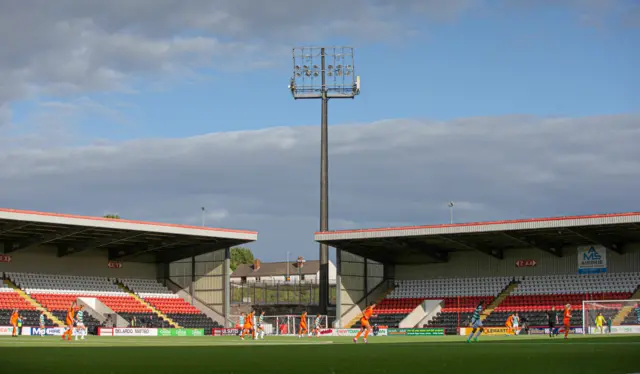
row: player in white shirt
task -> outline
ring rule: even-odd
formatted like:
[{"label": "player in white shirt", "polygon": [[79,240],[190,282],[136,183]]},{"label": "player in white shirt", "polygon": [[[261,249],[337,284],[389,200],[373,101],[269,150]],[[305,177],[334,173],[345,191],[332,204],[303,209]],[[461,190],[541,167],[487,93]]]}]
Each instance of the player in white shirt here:
[{"label": "player in white shirt", "polygon": [[75,340],[78,340],[78,336],[80,336],[82,340],[84,340],[87,332],[87,329],[84,323],[84,306],[80,306],[76,314],[76,330],[77,334],[75,334]]},{"label": "player in white shirt", "polygon": [[321,315],[319,314],[318,313],[314,321],[314,332],[316,336],[316,337],[320,337],[321,325]]},{"label": "player in white shirt", "polygon": [[46,328],[46,317],[44,313],[44,311],[41,311],[39,319],[40,325],[40,336],[43,337],[45,336]]},{"label": "player in white shirt", "polygon": [[265,334],[264,325],[264,317],[265,313],[263,310],[259,315],[256,327],[257,339],[264,339]]},{"label": "player in white shirt", "polygon": [[517,335],[519,334],[519,325],[520,319],[518,313],[515,313],[513,316],[513,326],[514,334]]}]

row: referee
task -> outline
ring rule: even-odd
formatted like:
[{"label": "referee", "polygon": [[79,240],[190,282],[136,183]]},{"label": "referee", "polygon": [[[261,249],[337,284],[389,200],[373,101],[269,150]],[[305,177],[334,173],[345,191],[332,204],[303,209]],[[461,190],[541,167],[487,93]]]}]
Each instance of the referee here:
[{"label": "referee", "polygon": [[548,324],[549,330],[549,337],[552,337],[557,336],[554,333],[558,319],[557,313],[555,307],[552,307],[552,311],[548,312],[547,313]]}]

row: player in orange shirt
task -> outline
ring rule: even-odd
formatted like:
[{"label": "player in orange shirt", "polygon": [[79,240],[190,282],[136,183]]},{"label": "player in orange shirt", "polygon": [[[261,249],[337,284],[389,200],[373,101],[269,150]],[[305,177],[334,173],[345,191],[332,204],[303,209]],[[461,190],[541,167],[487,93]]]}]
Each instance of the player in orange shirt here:
[{"label": "player in orange shirt", "polygon": [[300,317],[299,332],[298,338],[300,338],[304,335],[308,335],[307,318],[307,313],[305,310]]},{"label": "player in orange shirt", "polygon": [[246,333],[249,332],[251,333],[254,340],[255,340],[255,330],[253,326],[254,318],[254,311],[252,311],[246,316],[241,337],[242,341],[243,340]]},{"label": "player in orange shirt", "polygon": [[67,312],[66,318],[65,322],[67,329],[62,336],[63,341],[67,336],[69,341],[73,340],[72,339],[74,326],[75,315],[77,308],[77,303],[75,300],[71,305]]},{"label": "player in orange shirt", "polygon": [[563,315],[564,335],[565,339],[568,339],[568,335],[570,330],[570,324],[572,315],[571,314],[571,305],[567,304],[565,307]]},{"label": "player in orange shirt", "polygon": [[18,326],[19,313],[17,309],[15,310],[14,310],[10,318],[10,322],[12,327],[13,327],[12,332],[12,337],[17,337],[18,335],[18,329],[17,324]]},{"label": "player in orange shirt", "polygon": [[363,315],[360,320],[361,328],[353,340],[355,344],[356,343],[364,331],[364,342],[367,343],[367,339],[369,334],[372,330],[370,323],[370,319],[372,318],[375,305],[373,302],[369,307],[367,307],[363,313]]},{"label": "player in orange shirt", "polygon": [[506,334],[508,335],[512,334],[516,334],[515,333],[513,329],[513,315],[509,315],[505,323],[505,326],[507,330]]}]

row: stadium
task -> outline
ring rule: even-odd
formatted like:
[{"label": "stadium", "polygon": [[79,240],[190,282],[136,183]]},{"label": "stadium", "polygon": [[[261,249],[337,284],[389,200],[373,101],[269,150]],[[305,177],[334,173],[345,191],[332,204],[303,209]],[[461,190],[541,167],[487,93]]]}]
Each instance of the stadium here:
[{"label": "stadium", "polygon": [[[304,367],[304,372],[461,372],[477,362],[476,372],[501,372],[499,360],[506,356],[518,362],[518,372],[630,373],[640,369],[637,358],[640,337],[640,213],[632,213],[343,231],[317,232],[314,240],[336,248],[336,289],[327,311],[319,310],[317,297],[288,297],[285,306],[266,297],[268,285],[256,282],[237,299],[231,279],[230,248],[257,240],[257,232],[1,209],[0,218],[1,263],[0,312],[0,344],[6,354],[2,367],[27,372],[75,370],[99,373],[119,373],[151,370],[158,372],[224,372],[283,371],[283,362]],[[240,312],[267,311],[264,339],[239,340],[237,325]],[[88,335],[68,341],[60,339],[65,331],[65,315],[73,301],[82,306]],[[567,303],[572,307],[568,340],[550,332],[547,314],[554,308],[561,312]],[[376,328],[367,345],[352,343],[366,307],[375,302],[373,321]],[[477,343],[466,343],[473,311],[481,299],[487,305],[482,315],[484,330]],[[310,327],[316,314],[322,313],[320,329],[299,339],[300,312],[307,311]],[[315,295],[313,287],[298,279],[297,291]],[[275,288],[276,295],[295,292],[296,283]],[[519,326],[506,326],[506,320],[517,313],[521,322]],[[21,322],[15,338],[12,316],[16,310]],[[601,332],[595,320],[601,313],[607,322]],[[420,364],[403,370],[408,360]],[[263,289],[263,297],[257,296],[256,289]]]}]

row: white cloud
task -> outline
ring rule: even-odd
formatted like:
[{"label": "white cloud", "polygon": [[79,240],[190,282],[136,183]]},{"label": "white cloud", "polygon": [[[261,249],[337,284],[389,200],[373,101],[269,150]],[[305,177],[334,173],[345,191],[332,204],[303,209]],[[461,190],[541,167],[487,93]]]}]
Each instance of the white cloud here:
[{"label": "white cloud", "polygon": [[[466,118],[445,122],[401,120],[359,125],[331,126],[330,212],[332,228],[346,228],[435,223],[446,223],[449,218],[447,201],[456,200],[455,218],[457,222],[584,213],[640,210],[635,198],[640,182],[640,115],[620,115],[582,118],[541,118],[521,116]],[[255,131],[210,134],[182,139],[155,139],[79,147],[0,149],[0,206],[71,213],[100,214],[105,211],[117,211],[124,217],[179,222],[200,223],[201,205],[207,208],[206,224],[260,230],[260,242],[255,246],[266,260],[282,246],[299,248],[309,256],[316,248],[311,236],[318,228],[318,146],[317,127],[282,127]]]}]

